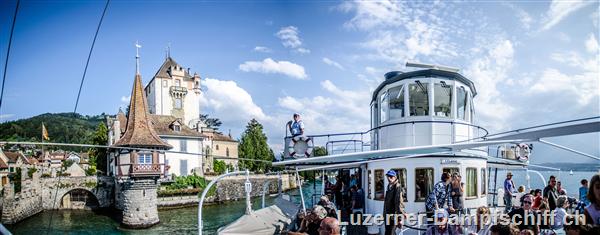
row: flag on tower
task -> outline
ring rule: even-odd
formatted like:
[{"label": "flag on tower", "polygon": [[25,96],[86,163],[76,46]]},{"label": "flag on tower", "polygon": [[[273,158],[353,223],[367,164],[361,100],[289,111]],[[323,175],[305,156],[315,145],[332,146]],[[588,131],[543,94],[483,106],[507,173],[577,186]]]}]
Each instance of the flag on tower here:
[{"label": "flag on tower", "polygon": [[43,140],[49,140],[48,132],[44,124],[42,122],[42,134]]}]

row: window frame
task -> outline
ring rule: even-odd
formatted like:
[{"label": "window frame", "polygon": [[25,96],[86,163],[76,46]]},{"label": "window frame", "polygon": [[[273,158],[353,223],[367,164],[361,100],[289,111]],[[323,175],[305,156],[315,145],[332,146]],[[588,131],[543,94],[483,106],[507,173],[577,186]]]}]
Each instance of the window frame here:
[{"label": "window frame", "polygon": [[[408,173],[406,168],[394,168],[390,169],[393,170],[397,173],[397,177],[403,189],[403,194],[404,202],[408,202]],[[403,181],[400,181],[400,176],[403,175]],[[400,174],[401,171],[405,172],[403,173],[405,174]]]},{"label": "window frame", "polygon": [[[393,120],[402,118],[406,117],[406,114],[405,109],[406,111],[405,102],[405,84],[400,84],[400,85],[392,87],[387,90],[387,102],[388,104],[387,115],[388,120]],[[392,91],[392,90],[397,89],[399,88],[398,94],[396,98],[389,97]],[[396,100],[400,100],[399,101],[394,103],[399,103],[401,108],[392,108],[392,99]],[[399,116],[392,116],[392,110],[399,110],[400,114]]]},{"label": "window frame", "polygon": [[180,151],[183,152],[187,152],[187,140],[185,139],[181,139],[179,140],[180,142]]},{"label": "window frame", "polygon": [[[431,103],[430,98],[429,84],[431,84],[430,80],[425,78],[425,82],[421,82],[421,80],[415,80],[414,82],[408,83],[408,102],[409,108],[408,106],[409,113],[408,111],[408,116],[412,117],[416,117],[431,116],[430,113],[431,113],[430,106]],[[412,95],[411,90],[411,86],[415,86],[416,87],[415,92],[423,92],[421,91],[421,87],[425,88],[427,93],[423,96],[426,98],[426,102],[424,106],[421,108],[426,108],[425,113],[424,115],[417,115],[416,108],[414,114],[413,113],[412,107],[417,105],[413,105],[412,101],[414,97]],[[419,86],[419,82],[422,85],[422,86]]]},{"label": "window frame", "polygon": [[369,169],[368,172],[368,181],[367,183],[368,187],[367,198],[369,199],[373,199],[372,192],[373,192],[372,185],[373,180],[372,178],[373,174],[371,169]]},{"label": "window frame", "polygon": [[[468,97],[468,93],[467,89],[463,86],[456,86],[456,118],[460,120],[467,121],[468,121],[467,112]],[[459,116],[460,112],[459,111],[460,109],[459,104],[460,106],[459,100],[460,96],[459,95],[459,91],[464,93],[463,97],[464,97],[463,103],[464,101],[464,106],[462,107],[463,113],[462,112],[462,117]]]},{"label": "window frame", "polygon": [[[432,114],[434,117],[443,118],[453,118],[452,105],[453,95],[453,85],[449,84],[445,81],[444,80],[440,80],[433,83],[433,110]],[[443,97],[449,97],[449,99],[448,100],[444,99],[444,101],[448,101],[448,105],[447,116],[442,116],[438,115],[436,109],[442,105],[438,106],[437,106],[436,102],[437,102],[438,87],[441,92],[443,92],[445,88],[450,93],[447,95],[442,93]],[[448,87],[443,87],[446,86]],[[441,112],[444,113],[446,112]]]},{"label": "window frame", "polygon": [[137,164],[144,165],[151,165],[153,164],[152,153],[150,152],[138,152],[137,155]]},{"label": "window frame", "polygon": [[414,169],[415,181],[415,186],[414,184],[415,190],[415,197],[414,202],[425,202],[430,192],[425,191],[425,195],[422,200],[418,199],[420,198],[418,194],[417,196],[418,191],[416,189],[419,177],[417,176],[417,172],[420,170],[431,170],[432,172],[431,177],[432,175],[431,184],[432,191],[435,184],[435,169],[432,167],[418,167]]},{"label": "window frame", "polygon": [[[466,177],[465,183],[466,181],[465,194],[465,199],[474,199],[478,197],[479,196],[478,187],[478,176],[477,171],[479,170],[475,167],[467,167],[466,170],[465,179]],[[475,175],[473,179],[476,181],[474,182],[470,182],[469,173],[470,170],[474,172]],[[476,188],[474,188],[475,195],[469,195],[470,190],[469,189],[469,188],[471,185]]]},{"label": "window frame", "polygon": [[479,196],[484,197],[485,197],[487,193],[487,177],[486,168],[481,168],[481,190],[480,188],[481,195]]},{"label": "window frame", "polygon": [[[377,201],[384,201],[385,199],[385,180],[384,169],[377,169],[375,170],[374,171],[374,191],[373,189],[374,194],[373,199]],[[382,196],[378,198],[377,195],[377,178],[378,172],[382,173],[380,175],[382,183],[381,186],[381,194]]]},{"label": "window frame", "polygon": [[175,98],[175,107],[173,108],[178,109],[182,109],[183,107],[183,102],[182,98]]},{"label": "window frame", "polygon": [[386,89],[382,94],[379,99],[379,123],[383,123],[389,120],[389,101],[388,92]]}]

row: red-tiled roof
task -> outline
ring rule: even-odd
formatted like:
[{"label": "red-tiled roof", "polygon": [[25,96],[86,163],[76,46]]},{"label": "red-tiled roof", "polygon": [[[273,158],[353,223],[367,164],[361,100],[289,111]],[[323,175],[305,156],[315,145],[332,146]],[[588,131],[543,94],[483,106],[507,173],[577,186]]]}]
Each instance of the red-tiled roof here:
[{"label": "red-tiled roof", "polygon": [[[150,115],[154,129],[160,135],[184,136],[197,137],[208,137],[201,133],[190,128],[186,125],[180,122],[176,117],[169,115]],[[172,126],[178,123],[180,127],[180,131],[175,131]]]},{"label": "red-tiled roof", "polygon": [[132,91],[130,103],[130,107],[127,119],[127,127],[125,132],[121,138],[113,146],[128,147],[155,147],[167,149],[173,148],[172,146],[162,140],[156,133],[150,120],[148,111],[147,110],[147,101],[142,88],[141,75],[136,74]]},{"label": "red-tiled roof", "polygon": [[0,169],[8,169],[8,164],[1,159],[3,158],[0,158]]}]

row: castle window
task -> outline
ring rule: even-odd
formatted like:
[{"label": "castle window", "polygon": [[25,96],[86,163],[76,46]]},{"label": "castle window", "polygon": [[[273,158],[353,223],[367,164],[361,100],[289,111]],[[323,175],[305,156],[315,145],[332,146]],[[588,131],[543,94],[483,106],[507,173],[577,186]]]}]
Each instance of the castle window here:
[{"label": "castle window", "polygon": [[152,164],[152,153],[146,152],[142,153],[141,151],[139,154],[138,152],[138,164]]},{"label": "castle window", "polygon": [[187,152],[187,141],[185,139],[181,139],[180,142],[180,151],[183,152]]},{"label": "castle window", "polygon": [[175,108],[177,109],[181,109],[182,107],[182,102],[181,98],[176,98],[175,101]]},{"label": "castle window", "polygon": [[216,145],[215,149],[218,150],[219,150],[219,145]]},{"label": "castle window", "polygon": [[166,80],[164,80],[162,81],[163,87],[167,87],[168,85],[168,81]]},{"label": "castle window", "polygon": [[181,126],[176,124],[173,125],[173,130],[177,132],[181,131]]},{"label": "castle window", "polygon": [[229,152],[229,148],[227,146],[226,151],[226,156],[229,157],[230,156]]},{"label": "castle window", "polygon": [[181,85],[181,81],[177,79],[175,81],[175,86],[180,87]]}]

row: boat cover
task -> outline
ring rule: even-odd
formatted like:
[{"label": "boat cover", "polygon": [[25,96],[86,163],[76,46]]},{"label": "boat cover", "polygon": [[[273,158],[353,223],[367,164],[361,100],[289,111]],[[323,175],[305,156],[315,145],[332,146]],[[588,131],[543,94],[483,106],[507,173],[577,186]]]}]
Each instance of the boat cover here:
[{"label": "boat cover", "polygon": [[228,225],[219,229],[217,233],[221,235],[262,234],[278,234],[287,227],[293,220],[298,210],[297,206],[291,202],[280,197],[276,198],[276,205],[274,205],[257,210],[245,215]]}]

